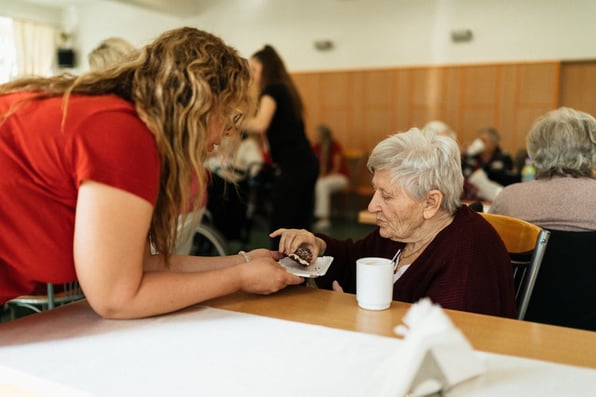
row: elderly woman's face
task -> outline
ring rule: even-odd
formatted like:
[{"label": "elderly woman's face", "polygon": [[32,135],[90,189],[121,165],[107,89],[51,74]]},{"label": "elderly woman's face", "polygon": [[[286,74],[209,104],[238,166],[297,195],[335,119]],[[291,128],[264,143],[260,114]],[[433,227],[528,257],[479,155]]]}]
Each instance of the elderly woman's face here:
[{"label": "elderly woman's face", "polygon": [[375,171],[372,181],[375,192],[368,206],[369,211],[376,214],[376,223],[380,228],[380,236],[394,240],[406,242],[411,241],[417,241],[414,235],[424,220],[423,214],[424,208],[424,201],[416,201],[409,196],[398,186],[390,182],[390,175],[388,170]]}]

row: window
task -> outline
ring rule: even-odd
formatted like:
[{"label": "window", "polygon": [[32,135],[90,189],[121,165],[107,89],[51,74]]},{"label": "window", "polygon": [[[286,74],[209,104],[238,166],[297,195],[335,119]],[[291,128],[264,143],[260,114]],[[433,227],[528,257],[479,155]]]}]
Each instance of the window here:
[{"label": "window", "polygon": [[36,22],[0,17],[0,84],[22,76],[49,76],[53,74],[56,46],[55,41],[56,31],[54,27],[50,25]]},{"label": "window", "polygon": [[12,19],[4,17],[0,17],[0,84],[7,82],[16,77],[18,73],[16,57],[16,44],[13,31],[13,23]]}]

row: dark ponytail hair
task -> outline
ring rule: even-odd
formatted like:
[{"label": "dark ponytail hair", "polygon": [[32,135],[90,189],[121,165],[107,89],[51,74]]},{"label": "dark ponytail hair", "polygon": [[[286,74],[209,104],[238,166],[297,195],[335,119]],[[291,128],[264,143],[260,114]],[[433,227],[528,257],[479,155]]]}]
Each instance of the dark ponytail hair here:
[{"label": "dark ponytail hair", "polygon": [[302,118],[304,109],[302,101],[298,91],[285,67],[284,62],[273,47],[269,45],[265,45],[262,49],[254,53],[252,57],[259,61],[262,66],[260,85],[259,89],[261,91],[267,86],[271,84],[283,84],[288,88],[292,102],[292,107],[297,118]]}]

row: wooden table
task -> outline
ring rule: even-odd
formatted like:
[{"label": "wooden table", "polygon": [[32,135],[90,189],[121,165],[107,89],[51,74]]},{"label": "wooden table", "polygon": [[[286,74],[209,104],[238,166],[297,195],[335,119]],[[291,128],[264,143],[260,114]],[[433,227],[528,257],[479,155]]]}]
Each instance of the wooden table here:
[{"label": "wooden table", "polygon": [[[265,297],[245,294],[237,294],[207,302],[211,307],[337,328],[394,337],[393,328],[399,323],[411,304],[393,301],[391,309],[383,311],[369,311],[359,308],[354,295],[301,287],[291,287],[274,295]],[[446,310],[455,325],[461,329],[475,349],[483,351],[596,368],[596,332],[579,330],[451,310]]]},{"label": "wooden table", "polygon": [[[420,363],[402,359],[405,351],[392,332],[411,305],[394,301],[389,310],[375,312],[358,308],[354,295],[297,286],[293,286],[271,296],[257,296],[240,293],[217,299],[167,315],[135,320],[104,320],[93,311],[85,300],[0,325],[0,396],[9,388],[9,395],[51,395],[74,397],[107,396],[215,395],[274,396],[378,395],[379,388],[409,387],[409,370],[414,371]],[[555,327],[454,311],[445,311],[478,351],[473,355],[485,372],[480,376],[448,390],[447,395],[453,397],[499,397],[505,395],[591,395],[596,388],[596,333]]]},{"label": "wooden table", "polygon": [[[397,337],[393,332],[393,328],[400,323],[410,304],[393,301],[390,309],[382,311],[369,311],[359,308],[354,295],[297,286],[293,286],[270,296],[263,296],[239,293],[205,302],[210,307],[335,328],[393,337]],[[596,332],[586,331],[450,310],[445,310],[453,322],[464,334],[476,350],[587,367],[596,368]],[[84,300],[49,311],[29,316],[0,325],[0,345],[26,343],[49,338],[47,325],[58,322],[65,325],[63,329],[54,329],[54,333],[63,333],[62,338],[72,332],[81,332],[92,323],[96,326],[102,321],[91,309]],[[70,316],[78,318],[76,324],[69,320]]]}]

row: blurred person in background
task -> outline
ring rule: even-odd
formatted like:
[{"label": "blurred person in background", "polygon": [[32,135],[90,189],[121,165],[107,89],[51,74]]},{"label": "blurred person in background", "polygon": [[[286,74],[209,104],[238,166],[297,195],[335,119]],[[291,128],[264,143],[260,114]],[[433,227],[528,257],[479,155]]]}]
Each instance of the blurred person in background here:
[{"label": "blurred person in background", "polygon": [[565,106],[547,113],[537,120],[529,132],[526,139],[527,150],[536,172],[534,180],[505,187],[492,203],[489,212],[520,218],[548,229],[574,231],[589,231],[596,230],[596,180],[594,172],[596,168],[596,119],[591,115]]},{"label": "blurred person in background", "polygon": [[458,141],[457,135],[449,125],[444,122],[440,120],[432,120],[424,125],[423,130],[431,130],[440,135],[448,136],[456,141]]},{"label": "blurred person in background", "polygon": [[484,128],[478,131],[478,137],[465,149],[462,159],[462,167],[464,176],[466,180],[463,199],[468,200],[475,200],[480,199],[492,201],[504,186],[520,181],[520,175],[514,171],[514,165],[513,160],[509,154],[503,151],[499,145],[500,141],[500,134],[495,128]]},{"label": "blurred person in background", "polygon": [[[255,116],[246,118],[241,127],[247,131],[266,135],[270,154],[277,171],[273,182],[272,193],[272,212],[270,222],[270,231],[283,227],[302,228],[308,229],[311,227],[314,215],[315,185],[319,172],[319,164],[306,135],[303,117],[304,107],[299,93],[286,69],[283,61],[273,47],[266,45],[251,57],[250,62],[253,81],[259,94],[258,108]],[[271,245],[277,248],[278,242],[274,240]]]},{"label": "blurred person in background", "polygon": [[331,225],[330,217],[331,209],[331,197],[333,193],[345,189],[348,185],[348,169],[343,154],[343,150],[341,144],[335,140],[329,127],[322,125],[317,126],[318,138],[317,142],[313,145],[313,149],[319,160],[319,176],[316,182],[315,209],[314,213],[317,220],[313,227],[315,229],[328,229]]},{"label": "blurred person in background", "polygon": [[134,57],[138,53],[138,49],[130,43],[124,39],[119,37],[113,37],[102,40],[88,55],[88,60],[91,71],[96,71],[105,69],[121,62],[130,57]]}]

